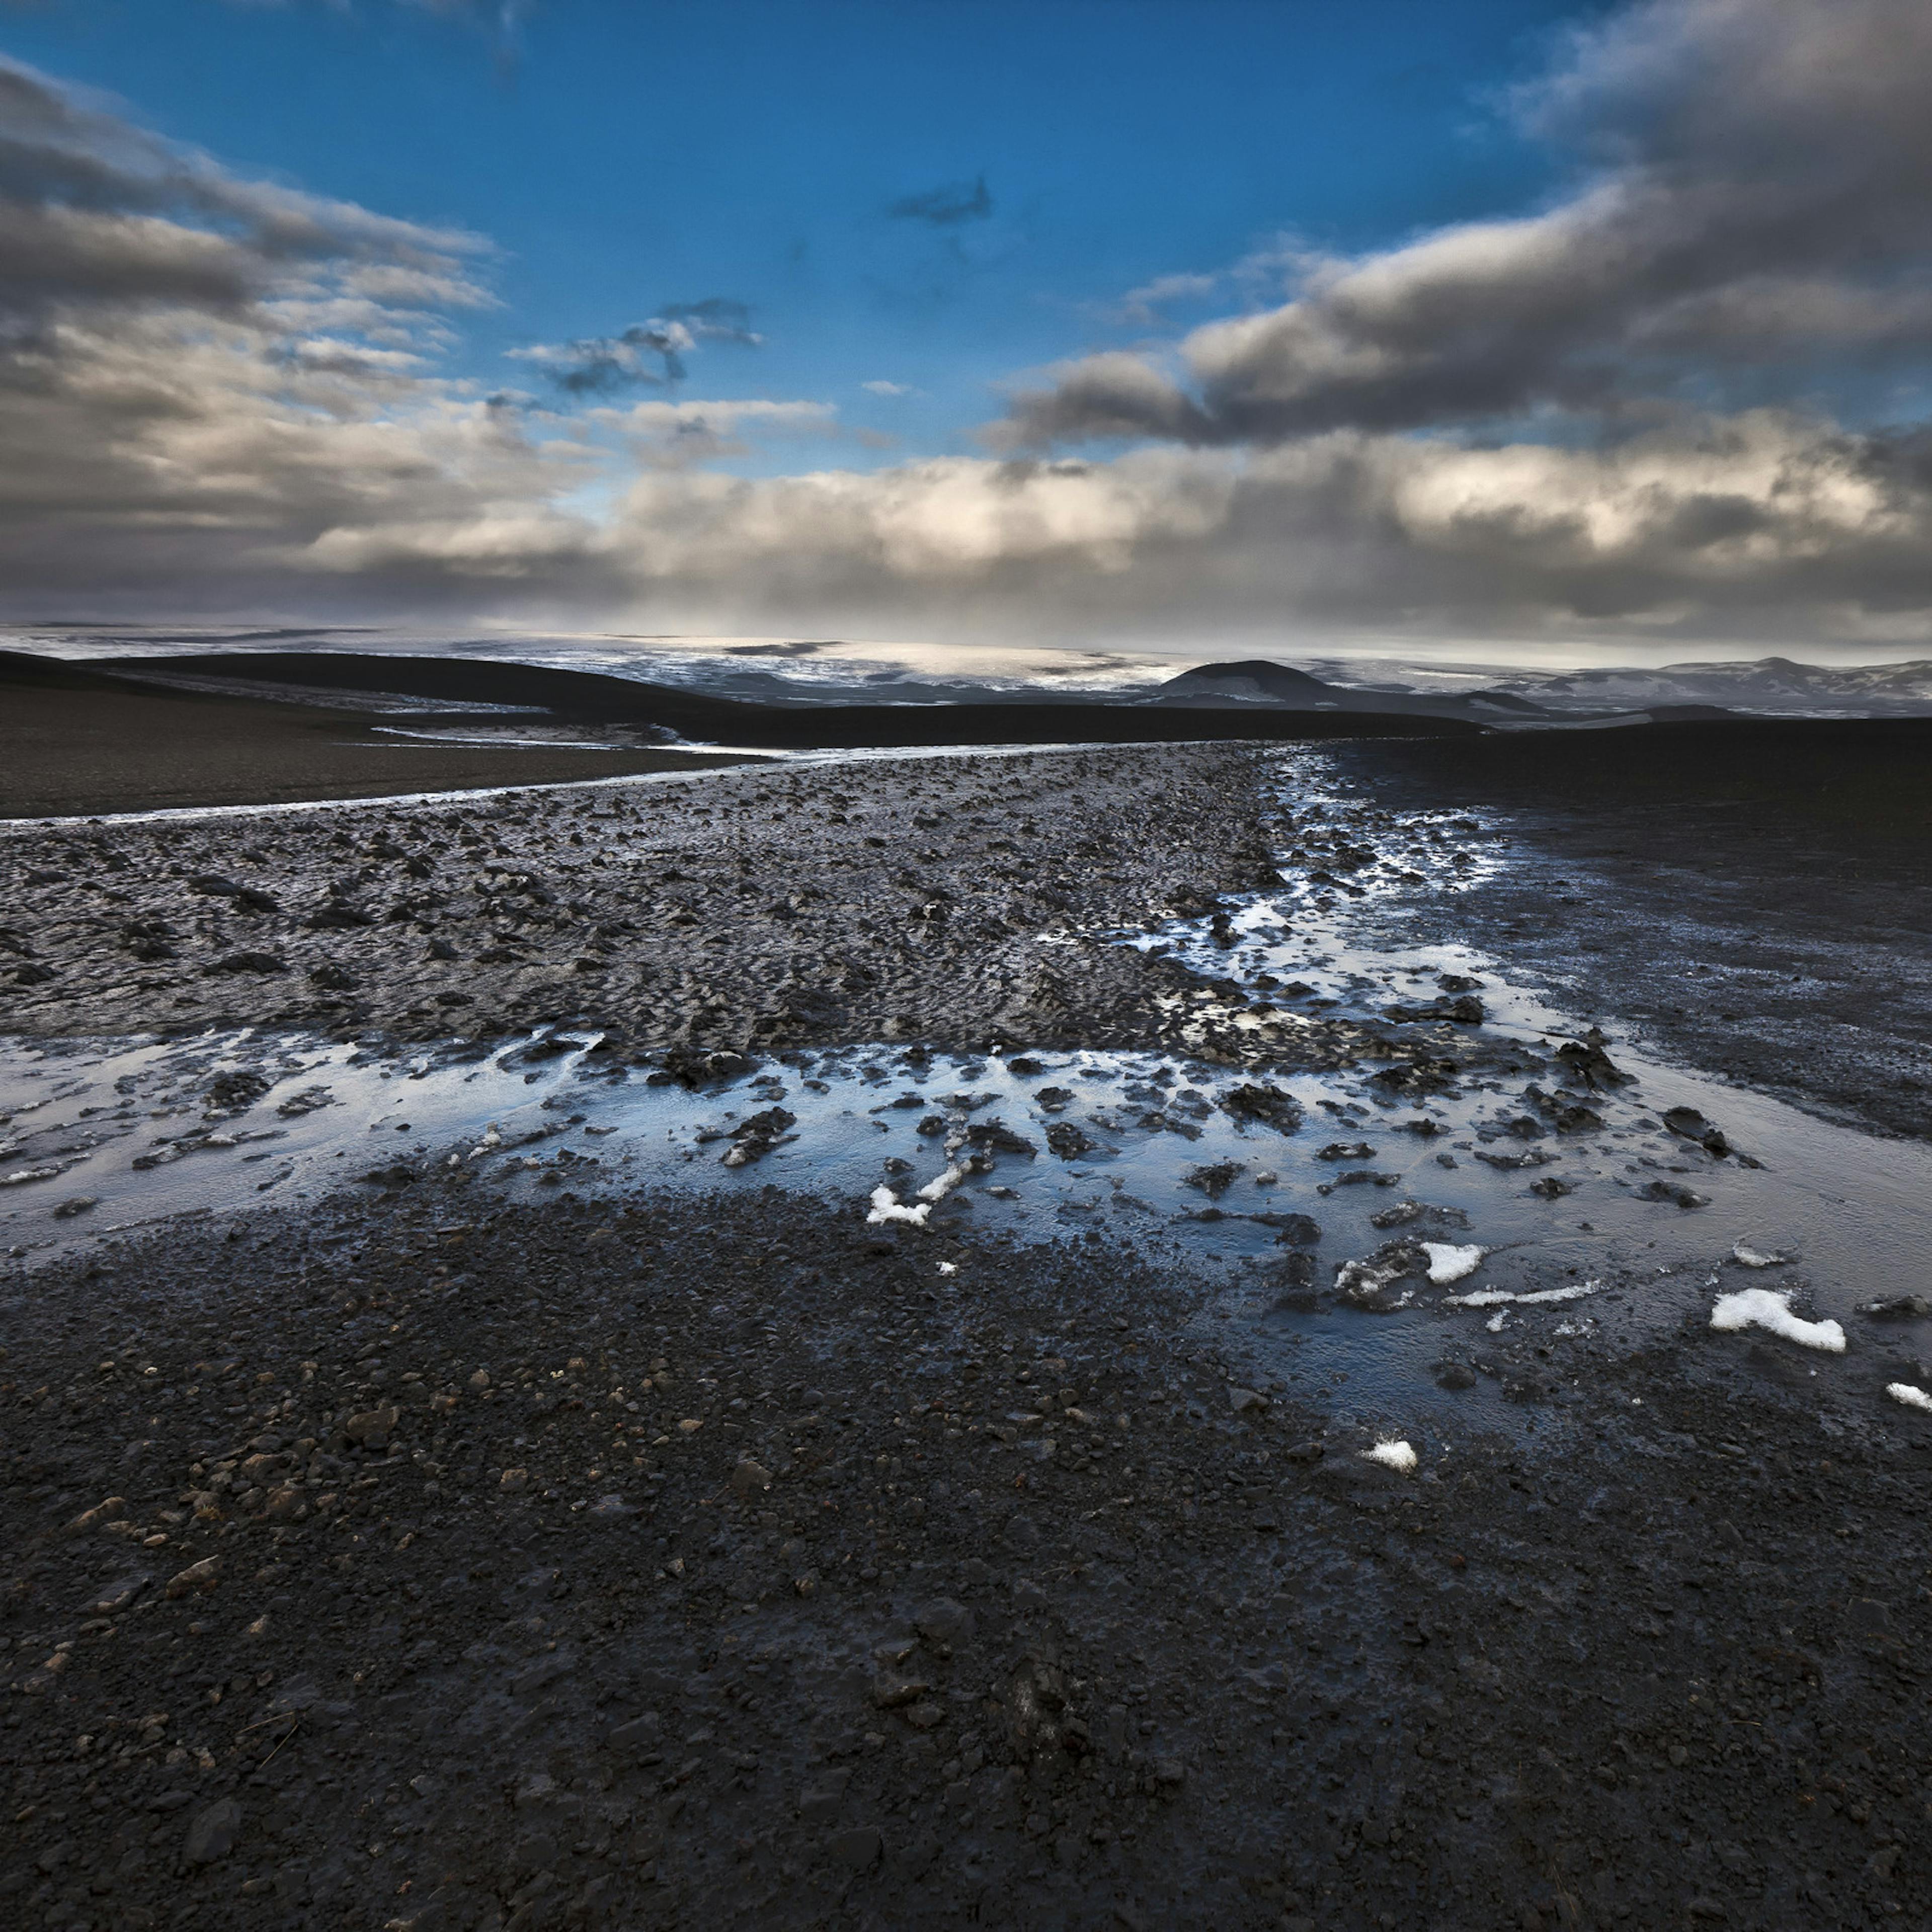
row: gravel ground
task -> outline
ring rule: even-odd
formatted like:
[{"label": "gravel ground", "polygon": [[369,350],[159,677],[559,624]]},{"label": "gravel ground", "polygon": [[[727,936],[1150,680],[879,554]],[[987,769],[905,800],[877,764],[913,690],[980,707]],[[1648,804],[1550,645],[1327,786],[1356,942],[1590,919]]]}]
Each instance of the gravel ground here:
[{"label": "gravel ground", "polygon": [[[743,763],[729,754],[614,746],[605,750],[424,742],[379,731],[378,725],[417,729],[466,721],[262,701],[242,696],[160,692],[119,686],[84,667],[28,658],[0,649],[0,820],[169,808],[262,805],[328,798],[381,798],[416,792],[550,783]],[[548,730],[540,718],[524,726],[535,736]],[[476,722],[502,728],[503,720],[484,713]]]},{"label": "gravel ground", "polygon": [[54,1927],[703,1925],[1858,1926],[1909,1922],[1931,1870],[1924,1679],[1931,1618],[1922,1522],[1932,1418],[1821,1418],[1798,1351],[1705,1332],[1656,1357],[1599,1363],[1514,1446],[1460,1443],[1407,1474],[1360,1459],[1369,1438],[1261,1391],[1189,1320],[1190,1290],[1094,1244],[1015,1255],[948,1236],[894,1244],[820,1206],[770,1196],[697,1219],[676,1198],[470,1214],[465,1190],[424,1187],[363,1208],[170,1232],[79,1272],[46,1272],[8,1306],[4,1751],[13,1822],[0,1877],[10,1923]]},{"label": "gravel ground", "polygon": [[[1932,1418],[1884,1396],[1890,1381],[1932,1385],[1910,1324],[1872,1324],[1827,1382],[1796,1342],[1706,1324],[1636,1352],[1583,1331],[1534,1375],[1478,1348],[1459,1370],[1510,1388],[1520,1426],[1448,1440],[1270,1382],[1219,1311],[1226,1277],[1136,1252],[1117,1231],[1024,1249],[937,1216],[931,1229],[867,1228],[857,1202],[662,1192],[509,1205],[455,1169],[303,1210],[174,1223],[4,1278],[0,1740],[14,1822],[0,1846],[0,1922],[82,1932],[230,1926],[514,1932],[586,1925],[1422,1928],[1879,1926],[1910,1922],[1932,1874],[1932,1744],[1924,1724],[1932,1582],[1922,1526]],[[40,1036],[236,1018],[430,1038],[589,1014],[638,1054],[849,1040],[1192,1045],[1203,1058],[1318,1064],[1399,1052],[1366,1029],[1209,992],[1220,1029],[1174,994],[1202,982],[1105,936],[1262,883],[1268,836],[1253,753],[1204,747],[731,773],[685,787],[26,835],[6,842],[16,1027]],[[1348,869],[1376,832],[1298,824],[1305,863]]]},{"label": "gravel ground", "polygon": [[[374,1028],[405,1039],[497,1036],[566,1016],[602,1022],[616,1048],[757,1051],[804,1043],[917,1038],[975,1045],[996,1037],[1111,1046],[1154,1043],[1178,1034],[1174,994],[1198,982],[1105,936],[1124,924],[1209,910],[1216,894],[1274,884],[1256,781],[1264,754],[1214,746],[908,760],[721,773],[688,785],[512,793],[488,803],[370,806],[164,824],[22,831],[0,841],[10,1030],[38,1036],[267,1023],[349,1035]],[[1353,1040],[1348,1029],[1313,1028],[1300,1050],[1311,1064]]]}]

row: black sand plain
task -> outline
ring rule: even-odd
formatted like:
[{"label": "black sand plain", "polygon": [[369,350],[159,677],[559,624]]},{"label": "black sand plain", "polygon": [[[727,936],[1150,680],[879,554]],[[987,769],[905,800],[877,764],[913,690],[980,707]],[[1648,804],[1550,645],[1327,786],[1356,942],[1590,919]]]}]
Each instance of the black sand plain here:
[{"label": "black sand plain", "polygon": [[[700,1926],[1861,1927],[1915,1923],[1932,1870],[1932,1740],[1926,1729],[1932,1418],[1821,1395],[1801,1350],[1706,1330],[1521,1389],[1537,1426],[1405,1476],[1349,1454],[1320,1408],[1258,1390],[1201,1315],[1205,1288],[1113,1238],[1011,1250],[970,1232],[870,1229],[844,1204],[768,1191],[726,1205],[666,1195],[510,1206],[429,1170],[309,1209],[152,1230],[14,1276],[5,1290],[4,1742],[11,1806],[0,1910],[50,1928]],[[582,1016],[610,1028],[611,1061],[694,1080],[797,1043],[870,1040],[914,1063],[924,1047],[1132,1043],[1265,1069],[1455,1054],[1345,1025],[1174,1029],[1180,970],[1082,932],[1211,908],[1272,876],[1258,754],[1217,745],[718,774],[691,787],[616,788],[176,826],[22,828],[5,839],[13,1029],[37,1035],[250,1021],[420,1040]],[[1898,920],[1832,954],[1833,1048],[1806,1060],[1799,1023],[1762,1075],[1892,1131],[1918,1131],[1891,1078],[1929,1039],[1912,998],[1925,767],[1913,752],[1890,768],[1904,836],[1864,837],[1763,760],[1772,796],[1712,837],[1718,755],[1694,728],[1557,739],[1343,748],[1364,784],[1482,800],[1511,826],[1523,864],[1456,902],[1457,926],[1507,955],[1520,941],[1630,1013],[1647,973],[1675,980],[1657,1034],[1692,1059],[1743,995],[1687,970],[1730,967],[1744,926],[1761,961],[1816,974],[1822,935],[1844,920],[1846,851]],[[1858,1390],[1930,1376],[1922,1322],[1859,1337]],[[1557,900],[1555,876],[1614,884],[1618,938],[1592,955]],[[1716,854],[1708,902],[1663,868]]]},{"label": "black sand plain", "polygon": [[370,712],[142,687],[88,668],[0,652],[0,818],[28,818],[363,797],[691,770],[740,761],[728,754],[644,748],[588,751],[434,744],[374,736]]}]

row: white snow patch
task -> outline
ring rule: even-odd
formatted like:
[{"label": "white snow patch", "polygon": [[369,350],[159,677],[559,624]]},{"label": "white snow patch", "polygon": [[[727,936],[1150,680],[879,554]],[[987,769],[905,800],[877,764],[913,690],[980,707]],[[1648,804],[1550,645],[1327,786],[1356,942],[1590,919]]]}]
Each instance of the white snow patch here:
[{"label": "white snow patch", "polygon": [[1478,1308],[1507,1304],[1528,1305],[1568,1302],[1598,1292],[1603,1284],[1594,1280],[1582,1283],[1557,1288],[1520,1293],[1499,1289],[1478,1290],[1464,1295],[1444,1297],[1443,1306]]},{"label": "white snow patch", "polygon": [[1490,1317],[1486,1325],[1487,1331],[1492,1334],[1500,1334],[1504,1330],[1508,1322],[1507,1313],[1499,1310]]},{"label": "white snow patch", "polygon": [[918,1190],[918,1198],[929,1204],[938,1203],[966,1178],[965,1170],[956,1165],[949,1166],[944,1173]]},{"label": "white snow patch", "polygon": [[1788,1253],[1759,1248],[1742,1240],[1733,1245],[1731,1258],[1738,1264],[1753,1268],[1766,1268],[1784,1264],[1794,1258]]},{"label": "white snow patch", "polygon": [[1372,1448],[1360,1452],[1361,1458],[1404,1474],[1412,1474],[1418,1465],[1417,1453],[1406,1440],[1394,1438],[1384,1438],[1378,1440]]},{"label": "white snow patch", "polygon": [[1888,1396],[1904,1405],[1932,1413],[1932,1394],[1917,1386],[1901,1382],[1887,1384],[1886,1392]]},{"label": "white snow patch", "polygon": [[1432,1283],[1441,1286],[1454,1283],[1472,1274],[1480,1264],[1486,1252],[1481,1246],[1424,1242],[1420,1244],[1429,1260],[1428,1276]]},{"label": "white snow patch", "polygon": [[1713,1306],[1710,1325],[1715,1330],[1733,1333],[1754,1325],[1805,1346],[1829,1352],[1844,1352],[1846,1341],[1841,1326],[1834,1320],[1808,1322],[1790,1312],[1789,1293],[1753,1288],[1719,1296]]},{"label": "white snow patch", "polygon": [[959,1271],[958,1264],[948,1261],[941,1261],[938,1264],[938,1270],[941,1275],[950,1276],[956,1274]]},{"label": "white snow patch", "polygon": [[931,1212],[932,1203],[928,1200],[914,1208],[899,1203],[890,1186],[882,1184],[873,1190],[866,1220],[868,1224],[904,1222],[924,1226]]}]

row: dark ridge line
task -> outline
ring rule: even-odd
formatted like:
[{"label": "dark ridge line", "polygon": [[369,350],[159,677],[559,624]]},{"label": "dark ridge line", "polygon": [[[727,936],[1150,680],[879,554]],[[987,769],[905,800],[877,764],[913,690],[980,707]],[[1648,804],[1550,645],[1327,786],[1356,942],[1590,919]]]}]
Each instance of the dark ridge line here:
[{"label": "dark ridge line", "polygon": [[164,658],[92,659],[86,668],[106,682],[166,686],[168,674],[218,676],[230,681],[434,698],[453,705],[481,703],[542,706],[560,721],[654,725],[694,742],[777,749],[856,748],[1025,742],[1089,744],[1484,735],[1486,726],[1460,719],[1374,711],[1220,709],[1058,702],[788,707],[719,698],[602,674],[472,660],[333,652],[184,654]]}]

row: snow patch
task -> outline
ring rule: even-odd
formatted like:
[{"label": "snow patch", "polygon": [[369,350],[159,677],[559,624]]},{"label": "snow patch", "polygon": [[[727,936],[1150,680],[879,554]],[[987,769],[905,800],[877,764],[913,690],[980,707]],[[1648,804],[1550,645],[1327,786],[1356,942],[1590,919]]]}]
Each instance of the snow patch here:
[{"label": "snow patch", "polygon": [[929,1204],[937,1204],[966,1178],[965,1170],[956,1165],[949,1166],[944,1173],[919,1190],[917,1198]]},{"label": "snow patch", "polygon": [[1479,1267],[1487,1251],[1481,1246],[1424,1242],[1420,1244],[1429,1259],[1428,1279],[1438,1286],[1448,1285],[1466,1278]]},{"label": "snow patch", "polygon": [[1917,1386],[1901,1382],[1887,1384],[1886,1391],[1888,1396],[1904,1405],[1932,1413],[1932,1394]]},{"label": "snow patch", "polygon": [[1829,1352],[1844,1352],[1846,1341],[1841,1326],[1834,1320],[1809,1322],[1791,1313],[1788,1293],[1753,1288],[1719,1296],[1713,1307],[1709,1325],[1714,1330],[1733,1333],[1754,1325],[1804,1346]]},{"label": "snow patch", "polygon": [[1528,1305],[1567,1302],[1591,1295],[1601,1289],[1601,1282],[1594,1280],[1582,1283],[1557,1288],[1520,1293],[1499,1289],[1478,1290],[1463,1295],[1444,1297],[1443,1306],[1477,1308],[1508,1304]]},{"label": "snow patch", "polygon": [[1418,1466],[1418,1459],[1416,1453],[1408,1441],[1396,1438],[1384,1438],[1378,1440],[1372,1448],[1360,1452],[1362,1459],[1404,1474],[1412,1474]]},{"label": "snow patch", "polygon": [[925,1226],[933,1204],[928,1200],[915,1207],[900,1204],[890,1186],[883,1184],[873,1190],[866,1220],[871,1225],[900,1222]]}]

